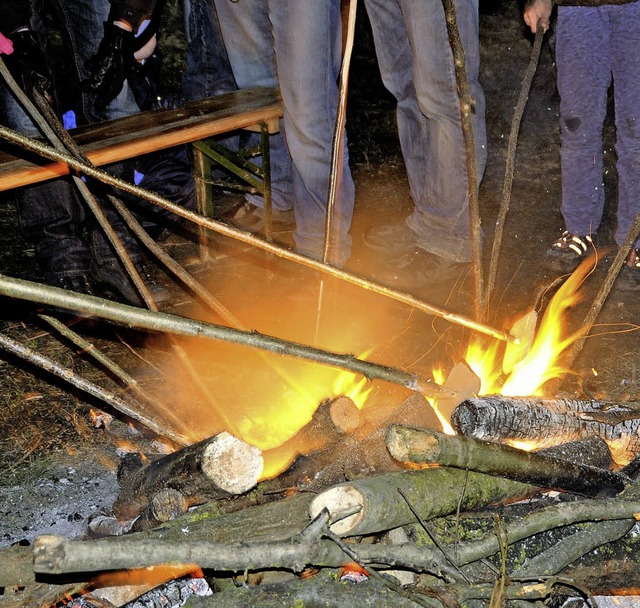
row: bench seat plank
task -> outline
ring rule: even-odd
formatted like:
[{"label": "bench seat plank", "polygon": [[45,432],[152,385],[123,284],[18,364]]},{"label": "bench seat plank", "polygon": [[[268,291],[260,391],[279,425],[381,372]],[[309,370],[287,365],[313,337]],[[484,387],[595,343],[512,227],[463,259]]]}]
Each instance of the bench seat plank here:
[{"label": "bench seat plank", "polygon": [[[283,113],[282,102],[276,90],[271,88],[254,88],[241,90],[191,102],[177,109],[148,111],[122,118],[73,129],[69,132],[94,164],[100,166],[124,160],[175,146],[189,143],[238,129],[255,127],[265,121],[269,132],[277,132],[279,119]],[[0,152],[0,191],[40,182],[68,174],[68,167],[62,163],[52,163],[45,159],[28,160]]]}]

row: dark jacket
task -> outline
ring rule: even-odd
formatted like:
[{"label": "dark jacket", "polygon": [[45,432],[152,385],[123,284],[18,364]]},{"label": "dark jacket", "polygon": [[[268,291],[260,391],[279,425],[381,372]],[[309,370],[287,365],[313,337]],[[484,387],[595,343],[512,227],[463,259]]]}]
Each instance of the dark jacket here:
[{"label": "dark jacket", "polygon": [[31,14],[31,7],[29,2],[24,0],[3,0],[0,4],[0,30],[6,36],[10,38],[11,34],[21,27],[28,27],[30,22]]}]

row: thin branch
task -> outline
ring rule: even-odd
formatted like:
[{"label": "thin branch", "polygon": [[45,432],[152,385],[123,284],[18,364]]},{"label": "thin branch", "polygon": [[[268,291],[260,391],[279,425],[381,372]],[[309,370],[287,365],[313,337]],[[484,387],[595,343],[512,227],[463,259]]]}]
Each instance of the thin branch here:
[{"label": "thin branch", "polygon": [[102,170],[82,162],[67,154],[61,153],[42,143],[22,135],[12,130],[0,125],[0,137],[44,157],[64,164],[88,176],[149,201],[164,209],[204,227],[226,236],[254,246],[287,260],[295,262],[413,307],[427,313],[501,340],[511,342],[516,339],[508,333],[460,315],[444,310],[417,299],[408,294],[391,289],[371,281],[264,240],[246,232],[193,212],[178,205],[161,196],[117,178]]},{"label": "thin branch", "polygon": [[340,354],[254,332],[240,330],[169,314],[126,305],[83,294],[78,294],[61,289],[32,282],[0,275],[0,295],[17,298],[79,312],[86,315],[109,320],[126,326],[190,337],[210,338],[238,344],[313,361],[359,373],[369,379],[379,379],[398,384],[427,396],[434,397],[453,394],[449,390],[441,387],[432,380],[399,369],[362,360],[350,354]]},{"label": "thin branch", "polygon": [[133,408],[112,392],[101,387],[80,376],[70,369],[0,333],[0,348],[56,376],[87,394],[97,398],[117,410],[135,420],[140,422],[159,435],[167,437],[181,445],[186,445],[188,442],[185,437],[176,433],[172,430],[164,427],[160,427],[155,420],[140,413],[140,408]]},{"label": "thin branch", "polygon": [[484,304],[488,307],[490,302],[495,283],[502,239],[506,217],[509,209],[515,165],[515,157],[520,125],[538,63],[543,39],[543,27],[537,27],[536,34],[529,64],[525,72],[511,125],[511,129],[508,144],[505,172],[500,209],[497,217],[492,249]]}]

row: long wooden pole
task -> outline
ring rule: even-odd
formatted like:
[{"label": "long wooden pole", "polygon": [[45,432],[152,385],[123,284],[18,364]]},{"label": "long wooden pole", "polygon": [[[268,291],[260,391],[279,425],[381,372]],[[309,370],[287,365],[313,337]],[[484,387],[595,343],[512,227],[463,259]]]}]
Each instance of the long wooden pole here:
[{"label": "long wooden pole", "polygon": [[313,361],[359,373],[370,379],[379,379],[401,385],[429,397],[439,397],[453,394],[450,390],[443,388],[430,379],[395,368],[359,359],[350,354],[340,354],[250,331],[236,329],[174,315],[108,301],[98,297],[79,294],[29,281],[8,277],[0,274],[0,295],[16,298],[73,311],[83,314],[112,321],[126,326],[184,336],[210,338],[252,347],[275,353]]},{"label": "long wooden pole", "polygon": [[405,304],[422,311],[503,341],[513,342],[517,339],[507,332],[491,327],[485,324],[431,305],[402,292],[397,291],[300,254],[294,252],[241,230],[236,229],[226,224],[205,217],[182,207],[161,196],[117,178],[104,171],[80,161],[67,154],[62,153],[42,143],[24,136],[12,130],[0,125],[0,137],[46,158],[67,164],[71,168],[92,178],[149,201],[186,219],[223,235],[257,247],[280,257],[303,265]]}]

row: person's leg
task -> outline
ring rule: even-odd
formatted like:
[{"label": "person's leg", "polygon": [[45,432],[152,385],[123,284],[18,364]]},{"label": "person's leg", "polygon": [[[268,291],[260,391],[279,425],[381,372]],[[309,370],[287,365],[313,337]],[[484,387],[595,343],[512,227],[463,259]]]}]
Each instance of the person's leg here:
[{"label": "person's leg", "polygon": [[[472,259],[470,218],[469,214],[467,158],[453,58],[442,4],[438,2],[415,2],[411,0],[399,0],[413,54],[413,78],[419,106],[427,121],[426,180],[422,198],[416,202],[414,213],[408,219],[408,224],[418,236],[418,245],[429,252],[453,262],[468,262]],[[473,101],[472,121],[478,184],[482,177],[486,162],[486,135],[484,94],[479,83],[479,21],[477,0],[457,0],[455,4],[457,25],[465,53],[467,82]]]},{"label": "person's leg", "polygon": [[422,200],[426,174],[427,133],[426,120],[419,107],[413,82],[413,53],[410,46],[400,6],[397,0],[364,0],[372,29],[380,74],[384,85],[397,100],[397,126],[401,149],[407,173],[413,203]]},{"label": "person's leg", "polygon": [[[82,226],[84,219],[84,211],[76,195],[75,189],[67,178],[51,181],[18,189],[14,193],[17,206],[18,218],[21,230],[26,240],[33,244],[37,262],[47,283],[70,288],[89,272],[90,252],[82,237]],[[5,125],[23,134],[36,138],[41,135],[38,129],[4,83],[0,88],[0,111]],[[40,4],[34,1],[32,27],[40,36],[42,44],[46,49],[46,39]]]},{"label": "person's leg", "polygon": [[237,89],[229,61],[223,41],[216,10],[212,0],[183,0],[185,33],[187,45],[187,67],[183,77],[183,90],[187,99],[194,100],[208,97]]},{"label": "person's leg", "polygon": [[[239,88],[247,88],[260,86],[277,87],[278,83],[276,73],[271,25],[268,16],[267,0],[244,0],[237,2],[230,0],[214,0],[220,27],[234,77]],[[294,197],[293,193],[291,160],[285,143],[283,121],[279,133],[270,137],[270,158],[273,211],[287,211],[293,208]],[[253,204],[259,207],[265,205],[261,196],[250,195],[246,198]]]},{"label": "person's leg", "polygon": [[600,226],[604,205],[602,130],[607,110],[607,94],[611,81],[611,31],[603,7],[559,7],[556,34],[556,56],[560,110],[562,197],[561,211],[568,231],[575,235],[585,236],[596,232]]},{"label": "person's leg", "polygon": [[[296,227],[294,235],[297,250],[304,254],[320,259],[323,253],[333,140],[338,104],[338,81],[341,59],[341,31],[340,2],[336,0],[321,2],[314,0],[274,0],[269,3],[269,16],[272,24],[278,77],[285,108],[284,120],[286,141],[292,158],[294,182]],[[342,133],[343,157],[340,164],[339,179],[332,222],[330,262],[342,266],[350,255],[351,239],[349,235],[354,201],[354,186],[349,167],[346,134]]]},{"label": "person's leg", "polygon": [[[615,238],[617,244],[622,245],[635,218],[640,211],[640,199],[638,188],[640,181],[640,98],[640,78],[638,78],[638,66],[640,66],[640,3],[631,3],[624,5],[607,7],[612,23],[612,58],[615,104],[617,166],[618,180],[618,199],[617,226]],[[640,247],[640,238],[636,242],[636,248]]]}]

